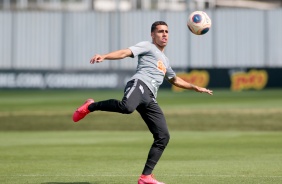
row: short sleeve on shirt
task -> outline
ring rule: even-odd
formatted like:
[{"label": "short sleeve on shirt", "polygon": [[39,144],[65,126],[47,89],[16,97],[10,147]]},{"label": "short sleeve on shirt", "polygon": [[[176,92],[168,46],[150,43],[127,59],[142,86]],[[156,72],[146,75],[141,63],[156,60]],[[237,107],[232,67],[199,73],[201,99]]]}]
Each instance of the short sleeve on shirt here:
[{"label": "short sleeve on shirt", "polygon": [[132,52],[133,56],[132,54],[133,59],[135,56],[141,55],[146,53],[150,50],[149,45],[150,42],[146,41],[142,42],[140,42],[133,46],[129,47],[129,48]]},{"label": "short sleeve on shirt", "polygon": [[165,75],[165,78],[169,80],[170,79],[174,78],[176,75],[176,74],[170,66],[169,69],[168,67]]}]

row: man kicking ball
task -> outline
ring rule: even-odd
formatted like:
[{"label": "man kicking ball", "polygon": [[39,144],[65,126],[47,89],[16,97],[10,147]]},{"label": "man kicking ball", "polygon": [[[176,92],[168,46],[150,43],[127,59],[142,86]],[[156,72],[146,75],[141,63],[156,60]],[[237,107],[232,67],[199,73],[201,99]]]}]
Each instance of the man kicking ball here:
[{"label": "man kicking ball", "polygon": [[144,41],[125,49],[115,51],[107,54],[101,55],[97,54],[91,58],[90,63],[92,64],[101,62],[105,60],[116,60],[128,57],[138,57],[138,63],[136,72],[128,82],[125,88],[123,97],[121,101],[114,99],[96,102],[92,99],[88,99],[85,103],[74,112],[72,121],[77,122],[85,117],[88,113],[96,111],[104,111],[121,113],[125,114],[129,114],[136,110],[137,110],[147,125],[149,130],[153,135],[154,140],[149,152],[142,174],[138,180],[138,184],[165,184],[157,181],[152,174],[154,168],[159,160],[170,139],[170,136],[164,115],[156,100],[158,88],[163,82],[164,78],[174,85],[181,88],[212,95],[212,91],[208,89],[196,86],[183,80],[177,76],[170,66],[168,58],[164,54],[164,49],[168,42],[169,36],[168,27],[166,23],[162,21],[157,21],[152,24],[151,31],[152,42],[148,41]]}]

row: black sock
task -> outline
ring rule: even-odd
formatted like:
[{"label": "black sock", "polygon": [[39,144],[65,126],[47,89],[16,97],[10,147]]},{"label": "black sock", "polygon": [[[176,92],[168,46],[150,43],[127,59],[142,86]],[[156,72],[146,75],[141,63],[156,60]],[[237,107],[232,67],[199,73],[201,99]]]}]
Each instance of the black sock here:
[{"label": "black sock", "polygon": [[147,160],[147,162],[142,173],[144,175],[150,175],[152,172],[154,168],[157,163],[155,161],[151,160]]},{"label": "black sock", "polygon": [[88,106],[88,110],[91,112],[98,110],[112,112],[122,112],[123,109],[122,108],[119,103],[121,102],[119,101],[114,99],[110,99],[108,100],[97,102],[95,102],[91,104]]},{"label": "black sock", "polygon": [[92,112],[96,110],[97,103],[93,102],[95,103],[91,103],[88,107],[88,109],[91,113]]}]

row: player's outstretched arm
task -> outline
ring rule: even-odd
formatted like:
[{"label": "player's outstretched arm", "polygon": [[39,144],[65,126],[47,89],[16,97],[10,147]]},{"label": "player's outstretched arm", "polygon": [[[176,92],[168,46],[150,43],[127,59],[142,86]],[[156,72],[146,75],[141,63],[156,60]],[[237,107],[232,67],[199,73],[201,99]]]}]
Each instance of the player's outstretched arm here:
[{"label": "player's outstretched arm", "polygon": [[170,83],[178,87],[185,89],[191,90],[195,90],[196,92],[207,93],[211,95],[213,95],[213,91],[208,89],[197,86],[187,82],[180,78],[181,77],[176,76],[168,81],[170,82]]},{"label": "player's outstretched arm", "polygon": [[90,61],[91,64],[103,62],[105,60],[112,60],[123,59],[123,58],[132,56],[132,53],[130,49],[121,49],[123,50],[119,50],[112,52],[103,55],[97,54],[92,57]]}]

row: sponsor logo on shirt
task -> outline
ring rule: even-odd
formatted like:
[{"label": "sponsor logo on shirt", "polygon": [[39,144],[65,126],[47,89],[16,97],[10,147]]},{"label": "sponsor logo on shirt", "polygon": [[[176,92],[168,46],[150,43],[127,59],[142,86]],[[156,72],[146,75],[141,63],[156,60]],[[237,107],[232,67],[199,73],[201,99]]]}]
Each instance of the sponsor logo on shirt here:
[{"label": "sponsor logo on shirt", "polygon": [[157,96],[157,94],[158,88],[157,81],[155,80],[151,80],[151,83],[154,88],[154,91]]}]

